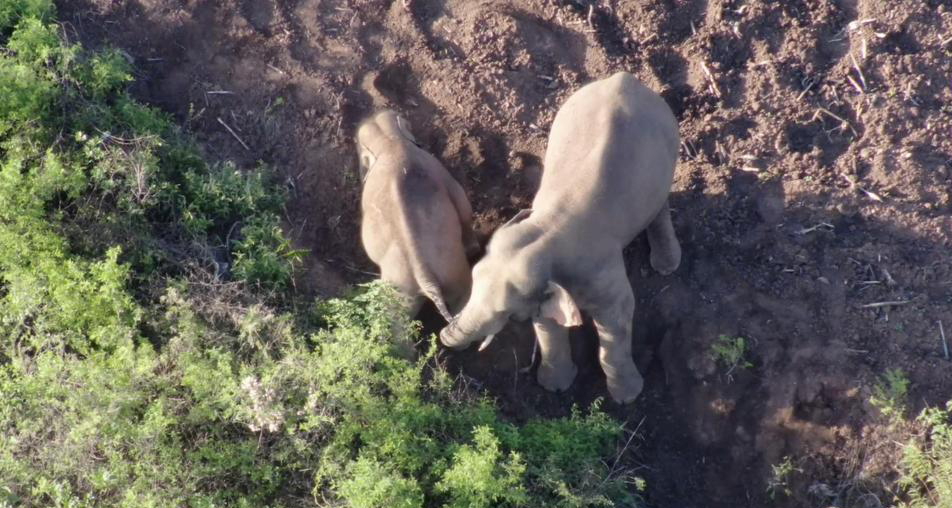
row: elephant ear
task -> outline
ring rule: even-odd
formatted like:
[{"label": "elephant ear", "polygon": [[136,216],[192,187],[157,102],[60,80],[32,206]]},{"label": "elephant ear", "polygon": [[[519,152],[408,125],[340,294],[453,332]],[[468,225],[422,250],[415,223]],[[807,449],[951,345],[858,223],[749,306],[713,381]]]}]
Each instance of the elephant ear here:
[{"label": "elephant ear", "polygon": [[397,127],[404,136],[404,137],[410,141],[415,145],[419,147],[419,144],[410,130],[410,124],[406,119],[399,115],[397,115],[396,118]]},{"label": "elephant ear", "polygon": [[565,288],[554,282],[550,281],[546,293],[548,297],[542,304],[540,310],[540,316],[551,319],[563,327],[570,327],[582,325],[581,313],[574,301]]}]

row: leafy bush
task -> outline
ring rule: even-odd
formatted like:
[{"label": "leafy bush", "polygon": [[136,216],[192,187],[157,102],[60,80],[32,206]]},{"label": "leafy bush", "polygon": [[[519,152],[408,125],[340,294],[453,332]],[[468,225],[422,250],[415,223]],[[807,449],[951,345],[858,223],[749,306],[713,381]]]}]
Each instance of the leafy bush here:
[{"label": "leafy bush", "polygon": [[917,421],[926,431],[922,438],[911,441],[904,446],[900,466],[901,476],[899,482],[908,496],[908,502],[900,504],[905,508],[939,508],[952,506],[952,400],[943,408],[928,408],[918,416]]},{"label": "leafy bush", "polygon": [[870,403],[879,410],[885,416],[895,422],[900,422],[905,413],[906,397],[909,385],[909,381],[904,372],[900,369],[889,369],[873,387],[873,395],[870,399]]},{"label": "leafy bush", "polygon": [[[16,237],[46,229],[51,236],[74,235],[61,249],[87,255],[102,256],[115,245],[121,245],[137,271],[175,272],[189,258],[201,257],[193,251],[195,245],[205,245],[204,256],[220,266],[237,265],[231,274],[254,284],[280,289],[287,287],[297,253],[289,249],[275,217],[281,209],[282,194],[267,182],[266,168],[242,173],[226,163],[209,169],[196,150],[163,112],[135,103],[123,89],[132,78],[131,68],[119,51],[85,52],[77,45],[68,45],[59,40],[57,27],[45,21],[52,9],[48,2],[3,0],[0,4],[0,26],[11,26],[6,52],[0,55],[0,149],[2,160],[0,190],[0,212]],[[155,242],[149,238],[162,238],[164,254],[143,255]],[[51,219],[60,231],[41,224]],[[96,229],[99,234],[90,236],[88,230]]]},{"label": "leafy bush", "polygon": [[436,491],[451,495],[450,507],[465,507],[478,508],[496,506],[507,504],[514,506],[524,505],[527,500],[525,488],[521,484],[526,467],[518,453],[512,451],[508,459],[504,461],[500,449],[500,443],[488,426],[480,426],[474,430],[474,446],[464,445],[457,449],[453,456],[452,465],[443,473],[443,477],[436,485]]}]

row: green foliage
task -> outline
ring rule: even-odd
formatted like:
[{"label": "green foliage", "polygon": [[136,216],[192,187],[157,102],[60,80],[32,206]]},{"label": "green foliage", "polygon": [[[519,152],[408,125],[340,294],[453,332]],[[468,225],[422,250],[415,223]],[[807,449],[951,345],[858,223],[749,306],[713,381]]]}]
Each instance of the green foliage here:
[{"label": "green foliage", "polygon": [[870,403],[879,410],[886,417],[895,422],[901,421],[905,413],[906,399],[909,385],[909,381],[904,372],[900,369],[890,369],[885,372],[882,378],[873,388],[873,394],[870,399]]},{"label": "green foliage", "polygon": [[789,456],[784,458],[781,462],[771,465],[771,476],[768,480],[766,490],[771,499],[775,499],[779,492],[787,496],[791,495],[789,484],[790,476],[795,472],[803,472],[794,465]]},{"label": "green foliage", "polygon": [[54,15],[54,9],[52,0],[3,0],[0,4],[0,35],[4,36],[23,19],[35,18],[43,21],[47,21]]},{"label": "green foliage", "polygon": [[347,473],[347,478],[340,483],[337,489],[340,496],[348,501],[353,508],[375,508],[379,507],[412,508],[424,506],[424,495],[416,481],[396,473],[386,464],[367,458],[362,458],[351,464]]},{"label": "green foliage", "polygon": [[234,273],[239,279],[273,288],[286,288],[291,280],[293,263],[302,257],[304,251],[293,249],[280,228],[277,216],[265,215],[253,219],[241,229],[241,239],[237,241],[233,249]]},{"label": "green foliage", "polygon": [[131,67],[118,51],[110,49],[93,55],[77,69],[77,76],[85,91],[95,100],[102,100],[113,96],[122,90],[126,84],[132,80]]},{"label": "green foliage", "polygon": [[[5,53],[0,54],[0,164],[0,214],[7,214],[7,224],[18,223],[16,234],[47,227],[40,223],[52,218],[67,230],[96,228],[101,234],[92,237],[76,232],[77,241],[59,248],[65,257],[72,251],[101,256],[118,243],[140,269],[172,271],[185,260],[170,259],[168,255],[147,255],[141,251],[153,236],[180,246],[180,252],[197,243],[227,248],[219,263],[236,265],[232,275],[266,289],[288,288],[293,264],[300,253],[291,249],[276,220],[284,196],[268,181],[266,168],[242,173],[226,163],[210,169],[164,113],[137,103],[124,92],[132,76],[130,65],[119,51],[85,52],[60,41],[57,27],[45,21],[49,11],[48,3],[0,1],[0,21],[6,19],[12,30]],[[23,224],[28,216],[37,223],[30,225]],[[61,236],[59,231],[50,231],[51,236]]]},{"label": "green foliage", "polygon": [[191,233],[197,235],[211,233],[221,235],[227,234],[227,230],[237,222],[249,217],[253,217],[261,211],[275,213],[280,209],[281,197],[269,186],[263,169],[246,173],[238,171],[230,163],[209,171],[189,171],[184,174],[183,186],[175,190],[180,193],[179,203],[184,226]]},{"label": "green foliage", "polygon": [[952,401],[948,401],[945,408],[927,408],[917,417],[917,423],[927,430],[923,438],[911,441],[903,447],[900,468],[901,475],[899,484],[908,496],[908,501],[899,505],[904,508],[944,508],[952,505]]},{"label": "green foliage", "polygon": [[745,359],[747,348],[746,342],[744,338],[740,337],[733,338],[726,335],[720,335],[716,341],[711,345],[710,356],[714,361],[722,365],[726,369],[726,375],[728,379],[732,379],[732,373],[738,369],[746,369],[753,366],[750,362]]},{"label": "green foliage", "polygon": [[527,502],[526,492],[521,483],[526,467],[519,454],[511,451],[508,460],[503,460],[499,441],[488,426],[479,426],[474,431],[474,446],[464,445],[454,453],[451,466],[443,473],[443,477],[436,485],[436,491],[451,495],[450,508],[482,508],[502,505],[521,506]]},{"label": "green foliage", "polygon": [[38,75],[35,71],[28,66],[6,57],[0,57],[0,136],[4,135],[17,127],[22,126],[29,129],[34,128],[35,122],[40,122],[45,119],[51,107],[55,89],[54,84]]}]

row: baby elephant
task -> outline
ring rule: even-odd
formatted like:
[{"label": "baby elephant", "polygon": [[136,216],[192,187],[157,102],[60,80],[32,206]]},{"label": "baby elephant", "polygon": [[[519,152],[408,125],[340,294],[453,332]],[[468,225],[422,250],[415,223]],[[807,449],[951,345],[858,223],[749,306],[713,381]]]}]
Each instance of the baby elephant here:
[{"label": "baby elephant", "polygon": [[647,228],[651,266],[663,275],[673,272],[680,263],[681,251],[671,223],[667,202],[680,143],[676,119],[662,98],[622,71],[606,79],[586,85],[573,94],[558,111],[549,136],[542,179],[531,209],[522,211],[495,232],[483,259],[474,266],[472,295],[463,310],[440,333],[441,342],[457,349],[499,332],[510,318],[532,318],[542,357],[537,376],[540,384],[551,391],[569,388],[578,370],[572,362],[567,327],[581,324],[579,308],[592,316],[600,340],[599,356],[611,397],[620,404],[630,402],[640,394],[644,382],[632,359],[632,324],[635,300],[626,272],[622,249]]},{"label": "baby elephant", "polygon": [[432,301],[445,319],[451,320],[450,309],[459,310],[468,298],[471,282],[470,266],[466,254],[479,248],[472,227],[472,210],[463,190],[438,160],[418,146],[405,119],[391,110],[383,110],[366,119],[358,128],[356,138],[363,188],[361,202],[362,215],[361,234],[362,243],[370,259],[379,266],[382,279],[394,285],[407,300],[410,316],[416,315],[422,305],[424,296]]}]

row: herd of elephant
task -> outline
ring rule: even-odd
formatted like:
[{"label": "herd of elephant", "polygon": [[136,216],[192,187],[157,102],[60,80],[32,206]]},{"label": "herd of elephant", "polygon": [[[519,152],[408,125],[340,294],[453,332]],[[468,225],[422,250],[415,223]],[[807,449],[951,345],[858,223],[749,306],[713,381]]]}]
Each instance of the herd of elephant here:
[{"label": "herd of elephant", "polygon": [[361,239],[368,256],[380,269],[381,279],[394,285],[407,303],[407,311],[415,316],[426,298],[432,301],[448,323],[440,332],[441,343],[458,350],[482,339],[484,347],[511,319],[532,319],[541,358],[537,373],[538,384],[551,391],[567,390],[576,376],[567,329],[582,324],[581,310],[592,316],[599,339],[599,358],[611,397],[620,404],[634,401],[643,389],[643,379],[632,358],[632,324],[635,300],[625,267],[622,249],[646,229],[652,267],[663,275],[673,272],[680,264],[681,250],[672,225],[668,203],[679,148],[678,123],[665,101],[629,73],[621,72],[586,85],[572,94],[558,110],[549,134],[542,178],[530,209],[522,210],[494,232],[481,259],[470,269],[470,261],[480,249],[472,227],[472,208],[462,187],[436,158],[418,146],[406,120],[389,109],[377,112],[358,126],[356,140],[363,183]]}]

